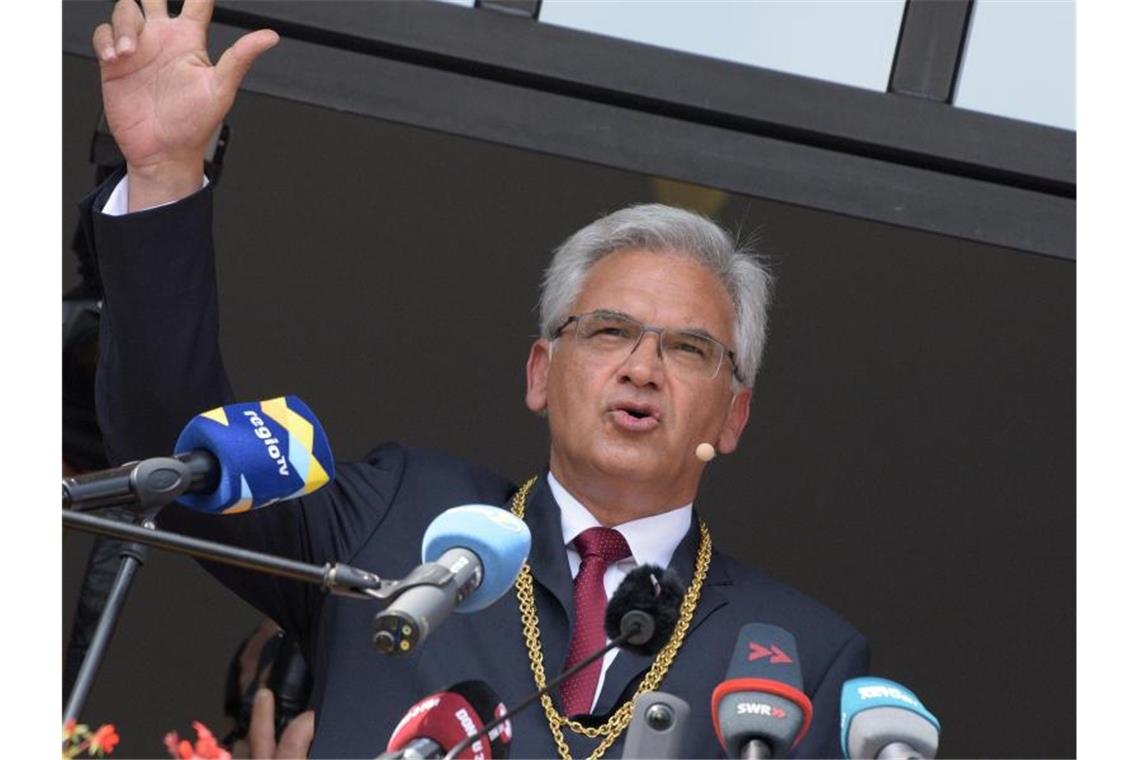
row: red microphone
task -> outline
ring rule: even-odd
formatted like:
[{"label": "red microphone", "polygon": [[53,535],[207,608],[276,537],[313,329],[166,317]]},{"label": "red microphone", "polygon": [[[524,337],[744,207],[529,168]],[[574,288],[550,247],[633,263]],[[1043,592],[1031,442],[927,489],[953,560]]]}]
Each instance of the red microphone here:
[{"label": "red microphone", "polygon": [[[429,695],[413,705],[395,727],[382,758],[442,758],[448,749],[479,733],[485,725],[506,712],[506,708],[486,683],[480,681],[464,681],[446,690]],[[511,734],[511,723],[507,721],[488,732],[487,736],[481,736],[457,756],[466,760],[489,760],[508,757]]]}]

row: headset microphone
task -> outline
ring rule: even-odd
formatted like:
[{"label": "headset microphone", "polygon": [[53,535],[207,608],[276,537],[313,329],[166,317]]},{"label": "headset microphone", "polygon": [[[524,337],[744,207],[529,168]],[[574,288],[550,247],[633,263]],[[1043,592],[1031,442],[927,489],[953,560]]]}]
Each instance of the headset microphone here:
[{"label": "headset microphone", "polygon": [[706,463],[711,462],[717,453],[713,445],[707,442],[702,442],[696,447],[695,452],[697,458]]}]

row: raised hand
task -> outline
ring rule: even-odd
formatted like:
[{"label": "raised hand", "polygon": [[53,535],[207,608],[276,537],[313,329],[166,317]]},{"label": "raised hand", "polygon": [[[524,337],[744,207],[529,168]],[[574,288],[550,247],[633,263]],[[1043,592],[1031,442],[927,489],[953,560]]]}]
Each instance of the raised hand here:
[{"label": "raised hand", "polygon": [[166,0],[142,0],[142,10],[134,0],[117,0],[110,23],[101,24],[93,33],[93,46],[100,64],[104,107],[110,128],[127,162],[129,175],[129,206],[132,211],[185,197],[201,186],[203,158],[209,142],[234,101],[238,86],[255,59],[279,41],[276,33],[266,28],[244,35],[222,54],[216,65],[211,65],[206,48],[207,29],[213,9],[213,0],[186,0],[179,17],[168,16]]}]

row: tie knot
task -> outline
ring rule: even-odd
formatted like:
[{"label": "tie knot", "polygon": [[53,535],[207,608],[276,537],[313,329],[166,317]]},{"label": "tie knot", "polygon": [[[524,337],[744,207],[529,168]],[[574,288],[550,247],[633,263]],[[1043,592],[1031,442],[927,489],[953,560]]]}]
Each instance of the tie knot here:
[{"label": "tie knot", "polygon": [[632,555],[625,539],[620,532],[611,528],[595,527],[586,530],[579,534],[573,541],[574,546],[584,561],[588,558],[592,557],[601,559],[608,565]]}]

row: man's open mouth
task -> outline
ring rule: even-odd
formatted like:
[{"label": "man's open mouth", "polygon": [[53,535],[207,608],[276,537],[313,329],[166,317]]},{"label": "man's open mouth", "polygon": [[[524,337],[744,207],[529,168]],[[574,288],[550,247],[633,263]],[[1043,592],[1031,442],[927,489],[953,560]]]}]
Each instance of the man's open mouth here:
[{"label": "man's open mouth", "polygon": [[654,407],[649,405],[628,403],[619,403],[611,406],[609,411],[615,421],[619,426],[632,430],[647,430],[656,427],[660,420],[660,412]]}]

